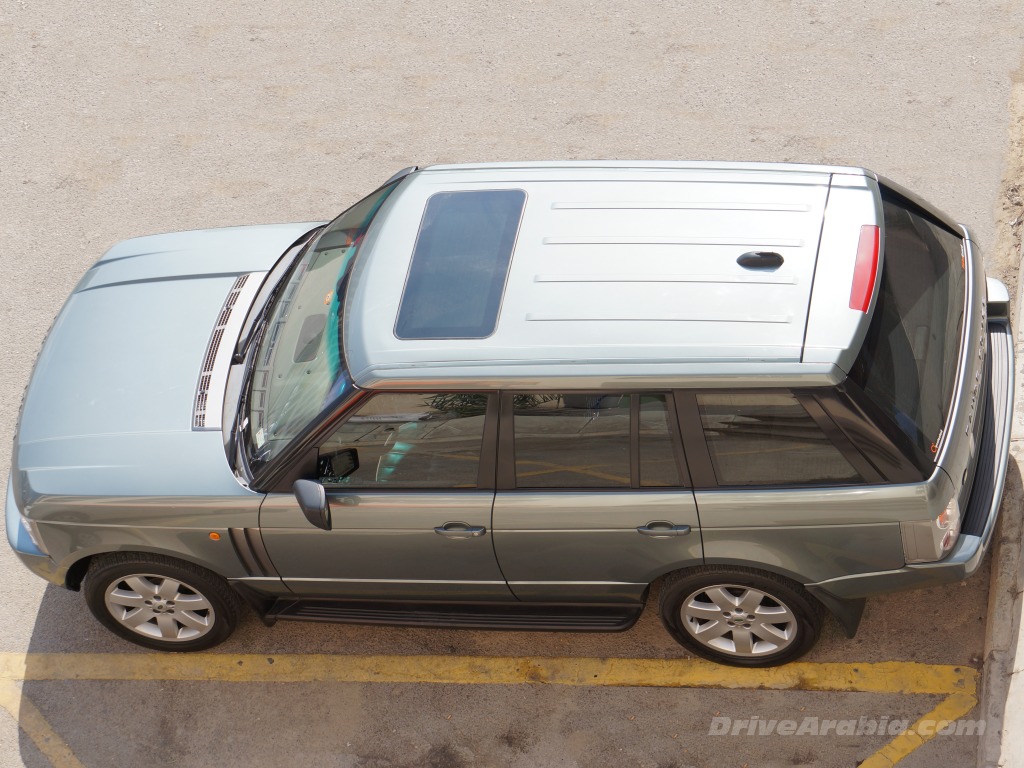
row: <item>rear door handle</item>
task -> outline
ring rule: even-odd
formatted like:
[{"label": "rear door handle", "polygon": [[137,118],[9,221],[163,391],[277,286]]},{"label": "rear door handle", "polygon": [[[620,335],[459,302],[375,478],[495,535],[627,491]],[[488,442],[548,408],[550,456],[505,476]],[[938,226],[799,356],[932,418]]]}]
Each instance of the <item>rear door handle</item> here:
[{"label": "rear door handle", "polygon": [[687,525],[675,525],[667,521],[653,521],[643,526],[637,527],[637,532],[643,535],[654,538],[668,538],[686,535],[691,532],[691,526]]},{"label": "rear door handle", "polygon": [[784,262],[782,255],[776,252],[764,251],[750,251],[743,254],[737,258],[737,263],[741,266],[748,269],[775,269],[781,266]]},{"label": "rear door handle", "polygon": [[446,522],[443,526],[433,528],[434,532],[445,537],[459,539],[465,539],[483,536],[486,532],[485,526],[471,526],[464,522]]}]

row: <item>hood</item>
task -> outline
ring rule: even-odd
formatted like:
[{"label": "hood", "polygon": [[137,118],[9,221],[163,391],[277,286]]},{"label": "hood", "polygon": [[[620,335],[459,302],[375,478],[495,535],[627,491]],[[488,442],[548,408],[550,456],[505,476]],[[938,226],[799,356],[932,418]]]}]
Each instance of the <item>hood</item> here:
[{"label": "hood", "polygon": [[90,268],[75,290],[75,294],[107,287],[166,281],[187,281],[199,279],[233,278],[244,273],[268,270],[292,243],[323,222],[303,222],[299,223],[235,227],[169,233],[129,239],[114,246]]},{"label": "hood", "polygon": [[[224,301],[239,275],[267,271],[289,246],[316,223],[299,223],[176,233],[132,239],[116,245],[87,272],[60,312],[42,348],[25,395],[16,443],[15,461],[21,472],[62,470],[64,476],[86,469],[93,479],[107,467],[123,475],[127,469],[147,463],[147,474],[174,469],[168,460],[187,453],[191,434],[193,402],[206,348]],[[221,449],[219,465],[225,466]]]}]

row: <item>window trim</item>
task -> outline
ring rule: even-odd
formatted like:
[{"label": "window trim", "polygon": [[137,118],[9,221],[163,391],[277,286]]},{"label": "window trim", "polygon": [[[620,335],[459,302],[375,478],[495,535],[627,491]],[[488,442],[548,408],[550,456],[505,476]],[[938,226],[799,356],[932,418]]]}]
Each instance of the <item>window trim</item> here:
[{"label": "window trim", "polygon": [[[628,435],[630,478],[630,488],[637,491],[640,487],[640,448],[639,444],[640,426],[639,422],[640,410],[640,397],[634,394],[629,394],[629,416]],[[668,425],[671,429],[671,421]],[[666,396],[666,403],[669,397]]]},{"label": "window trim", "polygon": [[[697,394],[706,390],[674,390],[679,421],[679,425],[691,479],[694,489],[709,488],[717,488],[718,484],[704,432],[697,402]],[[727,390],[733,393],[737,390]]]}]

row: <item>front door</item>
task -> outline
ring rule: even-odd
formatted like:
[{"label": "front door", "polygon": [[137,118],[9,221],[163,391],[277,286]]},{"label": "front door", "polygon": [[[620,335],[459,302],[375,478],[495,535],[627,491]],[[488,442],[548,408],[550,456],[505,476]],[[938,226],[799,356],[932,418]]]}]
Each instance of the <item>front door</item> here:
[{"label": "front door", "polygon": [[[331,510],[332,530],[325,531],[310,525],[291,494],[270,494],[261,508],[260,528],[270,557],[288,587],[298,595],[407,600],[514,600],[495,558],[491,527],[492,521],[496,404],[490,395],[459,393],[379,393],[364,401],[319,448],[320,481],[325,487]],[[358,467],[345,477],[331,475],[330,455],[355,448]]]}]

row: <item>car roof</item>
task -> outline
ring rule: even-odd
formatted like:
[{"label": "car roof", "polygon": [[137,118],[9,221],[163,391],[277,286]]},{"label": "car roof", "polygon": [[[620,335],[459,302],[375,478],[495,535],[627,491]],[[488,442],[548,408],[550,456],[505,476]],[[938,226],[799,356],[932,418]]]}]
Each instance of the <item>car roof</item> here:
[{"label": "car roof", "polygon": [[[576,161],[431,166],[406,176],[382,206],[365,239],[351,279],[344,319],[344,353],[356,385],[382,387],[654,388],[687,384],[818,385],[842,381],[862,341],[870,315],[848,307],[860,227],[881,224],[877,176],[866,169],[817,165],[760,163]],[[525,203],[494,330],[484,338],[460,339],[397,338],[396,322],[428,200],[439,193],[522,190]],[[743,267],[736,259],[749,252],[778,254],[783,264],[769,269]]]},{"label": "car roof", "polygon": [[858,167],[795,163],[650,160],[643,161],[621,160],[557,160],[551,161],[468,163],[458,164],[436,164],[422,168],[419,172],[489,172],[503,170],[546,171],[563,169],[570,175],[582,169],[598,169],[623,172],[638,171],[665,170],[732,171],[760,173],[765,172],[790,173],[838,173],[859,176],[876,176],[873,172]]}]

